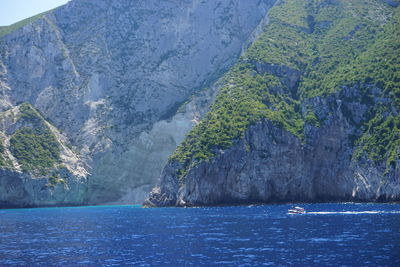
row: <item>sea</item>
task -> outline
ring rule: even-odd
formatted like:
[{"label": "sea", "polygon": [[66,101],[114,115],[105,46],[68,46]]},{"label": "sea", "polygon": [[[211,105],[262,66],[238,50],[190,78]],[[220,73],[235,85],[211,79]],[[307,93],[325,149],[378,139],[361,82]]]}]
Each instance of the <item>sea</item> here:
[{"label": "sea", "polygon": [[287,211],[293,205],[272,205],[192,208],[142,208],[138,206],[106,206],[16,209],[0,210],[0,266],[208,266],[400,266],[400,204],[363,204],[341,203],[339,204],[298,204],[306,209],[306,214],[288,215]]}]

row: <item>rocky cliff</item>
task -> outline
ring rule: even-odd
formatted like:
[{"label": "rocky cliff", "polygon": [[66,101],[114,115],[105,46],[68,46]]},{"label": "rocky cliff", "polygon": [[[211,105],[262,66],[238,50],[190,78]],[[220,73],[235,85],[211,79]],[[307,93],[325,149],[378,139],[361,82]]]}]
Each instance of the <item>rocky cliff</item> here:
[{"label": "rocky cliff", "polygon": [[[305,142],[268,120],[262,120],[250,126],[246,131],[243,138],[239,140],[230,148],[222,151],[208,161],[201,162],[190,170],[182,183],[176,174],[181,165],[175,162],[170,163],[163,171],[160,186],[155,188],[145,203],[146,206],[186,206],[259,203],[303,201],[307,202],[324,201],[398,201],[400,197],[400,162],[398,156],[390,168],[377,164],[367,158],[353,159],[354,151],[351,139],[358,131],[351,121],[357,117],[361,117],[366,110],[366,106],[360,103],[360,96],[355,88],[344,90],[336,95],[325,98],[318,97],[312,100],[318,119],[325,121],[321,127],[305,124]],[[361,113],[347,118],[343,111],[349,109]],[[344,100],[349,98],[353,101]]]},{"label": "rocky cliff", "polygon": [[0,202],[2,206],[13,207],[46,205],[46,206],[62,204],[67,205],[78,205],[83,202],[87,187],[88,168],[84,162],[71,146],[67,138],[59,132],[56,128],[43,118],[43,116],[28,103],[23,103],[0,114]]},{"label": "rocky cliff", "polygon": [[[2,160],[0,179],[0,205],[25,206],[113,203],[140,203],[155,184],[168,157],[183,139],[185,135],[207,110],[219,86],[215,83],[236,61],[239,56],[251,43],[266,23],[268,10],[276,0],[188,1],[72,0],[66,5],[49,12],[1,30],[0,45],[0,110],[3,115],[18,110],[21,103],[29,103],[41,116],[54,138],[44,138],[38,125],[28,125],[21,134],[9,123],[0,129],[2,137]],[[33,148],[18,159],[15,147],[17,143],[23,148]],[[46,163],[41,168],[36,162],[38,146]],[[68,163],[73,159],[80,164],[80,170]],[[24,161],[31,168],[19,168]],[[9,139],[21,141],[11,145]],[[43,141],[37,145],[38,138]]]},{"label": "rocky cliff", "polygon": [[302,1],[286,0],[278,3],[270,12],[270,23],[264,28],[263,32],[225,77],[225,83],[219,91],[209,111],[193,129],[171,157],[161,176],[159,185],[154,188],[144,206],[182,206],[231,204],[263,202],[314,201],[400,201],[400,92],[399,67],[400,13],[397,1],[358,0],[354,1],[327,0],[321,1]]}]

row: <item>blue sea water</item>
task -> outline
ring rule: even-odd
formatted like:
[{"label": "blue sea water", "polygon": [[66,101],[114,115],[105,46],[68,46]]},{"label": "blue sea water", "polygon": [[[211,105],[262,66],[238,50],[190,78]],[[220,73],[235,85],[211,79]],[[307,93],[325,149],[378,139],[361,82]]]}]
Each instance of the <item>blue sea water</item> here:
[{"label": "blue sea water", "polygon": [[307,204],[303,206],[308,213],[299,215],[287,215],[288,205],[277,205],[229,207],[195,208],[186,209],[178,208],[143,209],[136,206],[113,206],[0,210],[0,266],[8,265],[49,266],[121,266],[125,265],[146,266],[269,266],[307,265],[311,266],[400,266],[400,204]]}]

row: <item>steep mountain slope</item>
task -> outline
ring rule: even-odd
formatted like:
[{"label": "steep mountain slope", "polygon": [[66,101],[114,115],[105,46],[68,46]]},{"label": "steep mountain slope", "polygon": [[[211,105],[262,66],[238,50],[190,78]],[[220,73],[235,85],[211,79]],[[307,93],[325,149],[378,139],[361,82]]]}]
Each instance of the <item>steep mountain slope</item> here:
[{"label": "steep mountain slope", "polygon": [[[241,53],[253,41],[261,26],[267,22],[266,14],[276,0],[186,1],[169,0],[163,1],[146,1],[72,0],[66,5],[28,21],[1,30],[0,45],[0,111],[5,114],[17,109],[22,102],[29,103],[55,131],[61,133],[84,169],[82,176],[71,173],[71,179],[64,179],[67,190],[62,193],[53,193],[46,189],[47,195],[57,196],[51,201],[45,197],[38,199],[35,194],[30,194],[22,201],[2,195],[0,205],[55,205],[116,202],[114,203],[140,203],[155,184],[169,155],[183,139],[185,135],[208,108],[219,86],[215,82],[234,64]],[[14,157],[14,165],[2,164],[2,172],[8,174],[0,175],[0,184],[9,184],[10,179],[41,188],[44,180],[49,182],[52,174],[64,171],[58,156],[48,156],[53,165],[39,171],[21,168],[25,159],[16,157],[24,152],[27,158],[35,159],[35,145],[43,136],[33,128],[23,132],[31,142],[32,151],[13,150],[5,143],[7,153],[2,155],[2,162],[7,162],[8,155]],[[1,130],[6,139],[18,134],[6,126]],[[80,195],[68,200],[59,196],[74,191],[77,184],[76,192]],[[21,190],[20,185],[4,188],[11,195]],[[52,139],[49,152],[62,144],[56,145]],[[38,167],[34,160],[31,165]]]},{"label": "steep mountain slope", "polygon": [[193,129],[171,157],[161,176],[160,185],[153,190],[145,206],[198,205],[214,205],[228,203],[272,202],[281,201],[319,201],[323,200],[344,201],[391,201],[400,199],[400,61],[400,18],[399,1],[357,0],[319,0],[307,1],[283,0],[271,9],[269,23],[258,38],[224,78],[224,83],[208,113]]}]

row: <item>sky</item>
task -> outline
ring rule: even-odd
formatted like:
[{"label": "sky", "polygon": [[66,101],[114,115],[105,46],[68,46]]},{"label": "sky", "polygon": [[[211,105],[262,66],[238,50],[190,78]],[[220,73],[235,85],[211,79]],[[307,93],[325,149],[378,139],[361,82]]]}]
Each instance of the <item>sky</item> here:
[{"label": "sky", "polygon": [[70,0],[0,0],[0,26],[6,26],[14,23],[24,19],[38,14],[64,4]]}]

